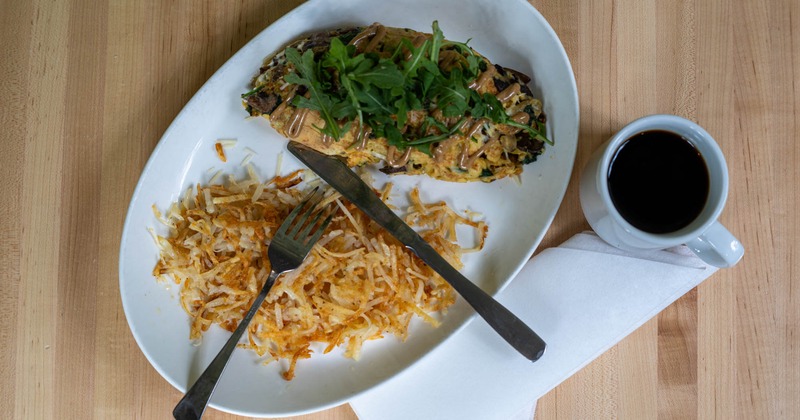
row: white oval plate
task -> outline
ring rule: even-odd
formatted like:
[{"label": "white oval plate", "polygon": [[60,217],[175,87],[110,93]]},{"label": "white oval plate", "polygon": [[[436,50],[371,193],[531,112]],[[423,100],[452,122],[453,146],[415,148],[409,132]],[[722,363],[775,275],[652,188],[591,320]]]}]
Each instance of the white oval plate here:
[{"label": "white oval plate", "polygon": [[[283,153],[283,173],[302,166],[285,149],[286,141],[262,119],[247,119],[240,98],[264,58],[297,37],[322,29],[378,23],[429,32],[433,20],[438,20],[447,39],[463,41],[471,38],[470,45],[494,62],[533,76],[532,89],[543,101],[548,120],[548,132],[555,142],[538,161],[525,167],[521,185],[509,178],[492,183],[456,184],[421,177],[393,176],[397,199],[414,186],[420,186],[423,201],[445,200],[453,207],[482,213],[489,225],[489,237],[483,252],[465,255],[465,275],[492,295],[502,289],[530,257],[556,214],[570,177],[576,149],[578,129],[578,99],[574,77],[564,49],[551,27],[533,7],[521,0],[495,2],[476,0],[411,0],[384,2],[361,0],[322,0],[305,3],[264,30],[223,65],[188,103],[163,136],[146,165],[133,195],[124,227],[120,252],[120,290],[126,317],[136,341],[152,365],[170,383],[182,392],[196,379],[230,334],[214,326],[205,335],[202,345],[195,347],[188,341],[190,321],[179,304],[177,287],[167,288],[150,274],[157,260],[157,250],[146,228],[151,227],[163,234],[150,209],[153,204],[163,210],[193,184],[207,182],[215,170],[245,175],[240,165],[249,148],[258,153],[252,161],[264,179],[274,176],[279,154]],[[391,337],[367,343],[358,362],[344,358],[338,350],[325,355],[317,351],[310,360],[300,360],[293,381],[284,381],[279,374],[286,366],[281,362],[263,366],[252,352],[236,350],[211,400],[211,407],[236,414],[261,417],[298,415],[338,405],[409,367],[466,324],[474,313],[461,299],[444,317],[439,329],[418,322],[414,324],[406,343]],[[214,143],[220,139],[237,139],[237,145],[228,151],[228,163],[222,163],[214,154]],[[377,183],[387,180],[381,173],[376,175]]]}]

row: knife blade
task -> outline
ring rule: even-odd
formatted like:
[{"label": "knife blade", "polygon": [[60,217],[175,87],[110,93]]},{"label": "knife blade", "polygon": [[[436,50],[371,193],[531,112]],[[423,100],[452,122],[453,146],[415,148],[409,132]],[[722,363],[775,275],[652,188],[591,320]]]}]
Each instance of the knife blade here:
[{"label": "knife blade", "polygon": [[523,356],[532,361],[537,361],[544,353],[547,344],[530,328],[510,311],[465,277],[451,265],[384,203],[372,189],[339,158],[321,153],[307,146],[291,141],[288,146],[289,151],[343,196],[402,243],[445,279],[486,322],[504,339]]}]

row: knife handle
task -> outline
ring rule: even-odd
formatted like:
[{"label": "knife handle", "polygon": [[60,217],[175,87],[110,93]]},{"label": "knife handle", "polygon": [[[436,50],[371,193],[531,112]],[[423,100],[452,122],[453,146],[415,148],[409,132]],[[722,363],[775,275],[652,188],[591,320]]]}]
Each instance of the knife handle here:
[{"label": "knife handle", "polygon": [[408,247],[446,280],[493,329],[514,348],[525,357],[533,362],[539,359],[545,352],[546,344],[532,329],[510,311],[480,288],[465,277],[436,252],[427,242],[419,238],[413,245]]}]

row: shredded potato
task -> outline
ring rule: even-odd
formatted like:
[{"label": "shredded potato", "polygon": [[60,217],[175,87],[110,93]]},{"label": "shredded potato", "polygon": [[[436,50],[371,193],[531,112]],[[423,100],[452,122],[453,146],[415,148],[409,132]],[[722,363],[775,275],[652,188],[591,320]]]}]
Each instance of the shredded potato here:
[{"label": "shredded potato", "polygon": [[[415,314],[434,327],[440,323],[431,313],[445,310],[455,302],[455,292],[443,279],[386,232],[335,192],[327,191],[324,201],[339,208],[324,236],[315,246],[300,268],[279,278],[249,326],[247,343],[239,345],[253,350],[268,363],[282,359],[289,360],[289,367],[282,375],[291,381],[298,360],[311,357],[311,342],[324,342],[326,353],[338,346],[344,346],[345,356],[357,359],[365,341],[391,334],[404,341],[407,336],[409,323]],[[253,301],[270,272],[267,250],[270,238],[283,220],[304,196],[302,170],[261,183],[251,170],[249,178],[238,182],[230,177],[227,184],[191,188],[180,202],[171,205],[165,217],[153,206],[156,216],[170,231],[167,237],[156,236],[161,258],[152,272],[157,278],[168,277],[181,286],[180,303],[192,319],[190,339],[197,343],[212,323],[233,332]],[[418,191],[413,190],[406,220],[446,259],[457,268],[461,267],[461,250],[455,235],[455,225],[462,224],[476,228],[479,249],[487,233],[486,223],[459,215],[442,202],[428,205],[422,203]],[[390,183],[380,194],[386,201],[391,187]]]},{"label": "shredded potato", "polygon": [[217,142],[216,144],[215,142],[215,150],[219,159],[223,162],[227,162],[227,158],[225,152],[223,148],[223,144],[221,142]]}]

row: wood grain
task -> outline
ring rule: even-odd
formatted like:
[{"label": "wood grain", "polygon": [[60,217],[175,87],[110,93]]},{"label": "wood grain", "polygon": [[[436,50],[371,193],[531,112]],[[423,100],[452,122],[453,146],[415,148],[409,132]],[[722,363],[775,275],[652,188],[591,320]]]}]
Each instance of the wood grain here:
[{"label": "wood grain", "polygon": [[[177,2],[126,2],[74,0],[21,2],[0,0],[0,125],[0,195],[0,245],[3,259],[0,280],[0,410],[5,418],[166,418],[180,396],[147,362],[134,343],[121,308],[117,273],[119,242],[126,209],[141,170],[163,132],[194,93],[238,48],[301,1]],[[559,34],[574,67],[581,101],[580,141],[572,178],[563,203],[542,246],[554,246],[587,227],[580,209],[576,182],[591,152],[628,121],[650,113],[672,113],[696,120],[715,136],[726,156],[731,179],[728,204],[721,221],[746,244],[746,258],[733,269],[722,270],[540,400],[536,419],[635,418],[793,418],[800,412],[800,301],[796,280],[800,274],[800,216],[798,121],[800,114],[800,1],[650,0],[542,1],[532,1]],[[300,418],[342,420],[356,417],[347,405]],[[206,418],[221,419],[235,416],[211,410]]]}]

